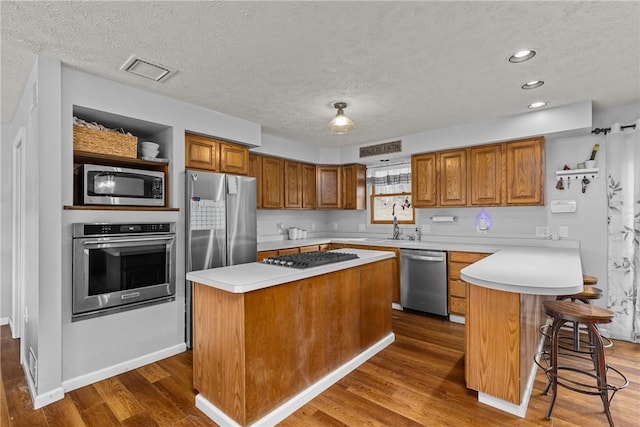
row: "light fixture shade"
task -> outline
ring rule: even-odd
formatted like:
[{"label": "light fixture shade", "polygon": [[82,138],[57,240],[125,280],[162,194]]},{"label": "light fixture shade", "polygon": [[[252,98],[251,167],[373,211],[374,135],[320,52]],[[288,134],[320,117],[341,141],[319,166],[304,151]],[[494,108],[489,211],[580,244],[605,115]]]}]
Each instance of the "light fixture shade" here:
[{"label": "light fixture shade", "polygon": [[335,134],[343,134],[349,132],[353,130],[355,126],[353,122],[345,115],[343,110],[347,107],[347,104],[343,102],[338,102],[334,104],[334,108],[338,109],[336,116],[330,121],[327,127],[329,131]]}]

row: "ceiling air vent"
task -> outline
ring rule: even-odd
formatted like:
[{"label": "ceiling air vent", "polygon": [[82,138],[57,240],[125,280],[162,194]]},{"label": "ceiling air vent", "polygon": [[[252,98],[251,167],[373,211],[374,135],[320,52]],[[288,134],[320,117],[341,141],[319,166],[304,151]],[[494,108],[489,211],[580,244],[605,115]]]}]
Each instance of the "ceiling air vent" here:
[{"label": "ceiling air vent", "polygon": [[378,155],[382,155],[387,154],[401,152],[402,148],[401,140],[395,141],[373,145],[372,146],[360,147],[360,158]]},{"label": "ceiling air vent", "polygon": [[178,71],[163,65],[139,58],[133,55],[119,68],[122,70],[147,78],[160,82],[164,82],[170,77]]}]

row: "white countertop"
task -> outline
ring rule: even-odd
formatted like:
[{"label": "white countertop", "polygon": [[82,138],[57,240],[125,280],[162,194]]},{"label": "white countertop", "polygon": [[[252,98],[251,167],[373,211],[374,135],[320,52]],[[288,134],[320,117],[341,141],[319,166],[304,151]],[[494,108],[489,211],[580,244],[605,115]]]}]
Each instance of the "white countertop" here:
[{"label": "white countertop", "polygon": [[504,249],[466,267],[461,270],[461,278],[465,281],[475,285],[497,290],[526,294],[545,295],[567,295],[581,292],[583,288],[583,281],[579,248],[554,248],[514,247],[508,249]]},{"label": "white countertop", "polygon": [[186,275],[186,279],[233,293],[244,293],[285,283],[300,280],[391,258],[396,255],[392,252],[352,249],[342,249],[335,252],[354,253],[358,255],[358,259],[351,260],[304,269],[289,268],[260,263],[251,263],[191,272]]},{"label": "white countertop", "polygon": [[516,247],[578,248],[579,248],[579,241],[566,239],[556,240],[537,238],[519,238],[484,236],[423,236],[421,241],[401,240],[395,240],[386,238],[364,237],[318,237],[306,239],[290,240],[278,240],[258,242],[258,251],[276,250],[289,248],[332,243],[342,243],[358,245],[364,245],[383,246],[399,248],[416,249],[493,253],[504,249]]}]

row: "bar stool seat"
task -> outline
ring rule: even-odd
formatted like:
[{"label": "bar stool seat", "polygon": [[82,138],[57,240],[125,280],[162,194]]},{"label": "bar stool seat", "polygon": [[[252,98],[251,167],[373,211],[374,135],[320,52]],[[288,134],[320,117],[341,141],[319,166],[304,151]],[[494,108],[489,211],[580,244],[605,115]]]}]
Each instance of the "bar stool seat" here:
[{"label": "bar stool seat", "polygon": [[[583,291],[579,293],[567,295],[560,295],[555,298],[558,300],[562,300],[579,301],[590,305],[592,300],[600,299],[603,293],[602,290],[594,286],[597,282],[597,278],[592,276],[583,275]],[[580,328],[578,322],[573,322],[573,345],[576,350],[579,350],[581,345],[580,336]],[[613,345],[612,341],[605,337],[605,347],[608,348]],[[545,333],[545,335],[549,335]]]},{"label": "bar stool seat", "polygon": [[[549,420],[557,397],[557,386],[560,385],[567,389],[581,393],[600,396],[604,406],[604,410],[610,426],[614,426],[610,411],[610,401],[616,392],[628,385],[628,380],[620,371],[606,364],[604,342],[596,326],[597,324],[610,323],[614,314],[609,310],[594,305],[562,300],[549,300],[543,302],[544,311],[552,320],[550,331],[551,342],[548,351],[543,351],[536,359],[536,363],[545,370],[549,381],[545,391],[552,390],[552,397],[546,417]],[[571,351],[571,349],[561,348],[559,344],[560,330],[568,321],[585,325],[590,342],[589,351]],[[610,384],[606,378],[609,371],[614,372],[617,376],[619,385]],[[559,364],[559,355],[563,355],[562,364]],[[584,360],[589,362],[588,367],[584,366]],[[540,362],[547,362],[547,367],[543,366]],[[574,356],[581,360],[573,359],[569,356]],[[560,354],[560,349],[567,350]],[[585,358],[586,353],[589,357]],[[559,371],[563,372],[562,376]]]}]

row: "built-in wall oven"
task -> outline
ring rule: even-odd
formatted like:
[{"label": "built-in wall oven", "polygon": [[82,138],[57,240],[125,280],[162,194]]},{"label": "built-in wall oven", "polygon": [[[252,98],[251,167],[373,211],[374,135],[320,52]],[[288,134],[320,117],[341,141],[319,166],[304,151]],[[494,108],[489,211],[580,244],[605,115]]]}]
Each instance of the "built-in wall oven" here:
[{"label": "built-in wall oven", "polygon": [[110,223],[75,223],[73,227],[73,250],[72,321],[93,317],[175,299],[175,223],[138,223],[132,224]]}]

